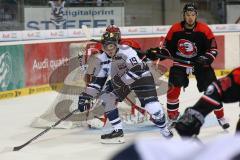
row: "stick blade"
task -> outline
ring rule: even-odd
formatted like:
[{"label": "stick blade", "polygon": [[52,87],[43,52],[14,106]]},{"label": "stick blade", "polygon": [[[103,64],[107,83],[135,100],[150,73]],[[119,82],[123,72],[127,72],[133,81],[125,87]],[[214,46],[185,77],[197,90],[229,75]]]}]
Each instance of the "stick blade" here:
[{"label": "stick blade", "polygon": [[13,150],[14,151],[18,151],[24,147],[24,146],[21,145],[21,146],[14,147]]}]

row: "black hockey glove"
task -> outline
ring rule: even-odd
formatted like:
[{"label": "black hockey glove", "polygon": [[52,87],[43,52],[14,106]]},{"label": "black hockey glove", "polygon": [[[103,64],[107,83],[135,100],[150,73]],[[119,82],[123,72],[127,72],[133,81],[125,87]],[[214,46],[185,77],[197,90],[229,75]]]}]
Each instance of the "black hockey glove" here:
[{"label": "black hockey glove", "polygon": [[151,60],[153,60],[153,61],[158,59],[157,54],[161,54],[161,49],[157,47],[155,48],[151,48],[146,51],[146,57]]},{"label": "black hockey glove", "polygon": [[113,88],[113,92],[117,97],[119,102],[123,101],[126,96],[130,93],[130,89],[128,85],[127,85],[122,81],[120,76],[119,75],[115,75],[111,80],[112,88]]},{"label": "black hockey glove", "polygon": [[187,108],[184,113],[179,119],[176,123],[175,127],[180,136],[186,137],[190,137],[194,135],[198,135],[201,127],[204,122],[204,116],[199,112],[191,108]]},{"label": "black hockey glove", "polygon": [[104,92],[108,93],[113,92],[113,86],[111,80],[108,80],[106,83],[104,90]]},{"label": "black hockey glove", "polygon": [[144,53],[140,50],[134,50],[136,51],[138,56],[141,60],[146,62],[147,60],[146,54]]},{"label": "black hockey glove", "polygon": [[79,111],[82,112],[83,112],[90,109],[91,105],[91,100],[94,98],[92,96],[85,93],[83,93],[79,96],[78,107]]},{"label": "black hockey glove", "polygon": [[213,58],[209,56],[203,55],[198,57],[195,59],[195,62],[198,67],[199,66],[209,65],[213,62]]}]

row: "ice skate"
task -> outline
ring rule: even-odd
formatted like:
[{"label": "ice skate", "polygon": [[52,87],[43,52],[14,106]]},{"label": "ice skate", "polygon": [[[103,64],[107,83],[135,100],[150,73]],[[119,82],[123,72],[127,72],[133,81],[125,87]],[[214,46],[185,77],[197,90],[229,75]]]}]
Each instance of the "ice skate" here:
[{"label": "ice skate", "polygon": [[224,130],[230,127],[230,125],[224,117],[219,119],[218,120],[219,125],[224,129]]},{"label": "ice skate", "polygon": [[117,129],[119,130],[114,130],[110,133],[102,135],[101,136],[101,143],[106,144],[118,144],[125,143],[123,130],[121,129]]},{"label": "ice skate", "polygon": [[160,133],[161,133],[163,137],[168,138],[172,138],[173,136],[173,135],[172,131],[169,130],[167,126],[163,128],[160,128]]},{"label": "ice skate", "polygon": [[168,118],[167,127],[169,129],[175,128],[174,127],[180,116],[180,115],[175,116],[177,117],[172,118]]}]

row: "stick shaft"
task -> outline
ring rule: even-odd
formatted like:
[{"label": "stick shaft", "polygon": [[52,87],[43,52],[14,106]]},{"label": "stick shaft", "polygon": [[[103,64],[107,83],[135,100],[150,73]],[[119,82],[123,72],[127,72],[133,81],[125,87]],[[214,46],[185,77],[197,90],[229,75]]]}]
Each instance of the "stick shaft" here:
[{"label": "stick shaft", "polygon": [[23,148],[35,140],[39,137],[46,133],[51,129],[58,125],[60,123],[65,120],[71,116],[76,112],[79,110],[77,109],[71,112],[67,115],[55,123],[51,126],[47,128],[37,135],[25,143],[19,146],[14,147],[13,150],[13,151],[17,151]]},{"label": "stick shaft", "polygon": [[160,58],[170,59],[174,61],[187,64],[191,64],[194,65],[194,62],[186,60],[184,60],[176,58],[163,55],[159,54],[157,54],[157,57]]}]

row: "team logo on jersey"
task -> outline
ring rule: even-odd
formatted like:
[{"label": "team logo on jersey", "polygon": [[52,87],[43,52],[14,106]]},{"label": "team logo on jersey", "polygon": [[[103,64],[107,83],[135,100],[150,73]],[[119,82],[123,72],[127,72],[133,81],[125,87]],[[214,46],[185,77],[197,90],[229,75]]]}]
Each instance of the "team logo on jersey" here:
[{"label": "team logo on jersey", "polygon": [[194,43],[188,40],[184,39],[180,39],[178,42],[178,51],[180,52],[177,52],[178,55],[183,57],[190,58],[191,58],[197,55],[197,48]]}]

